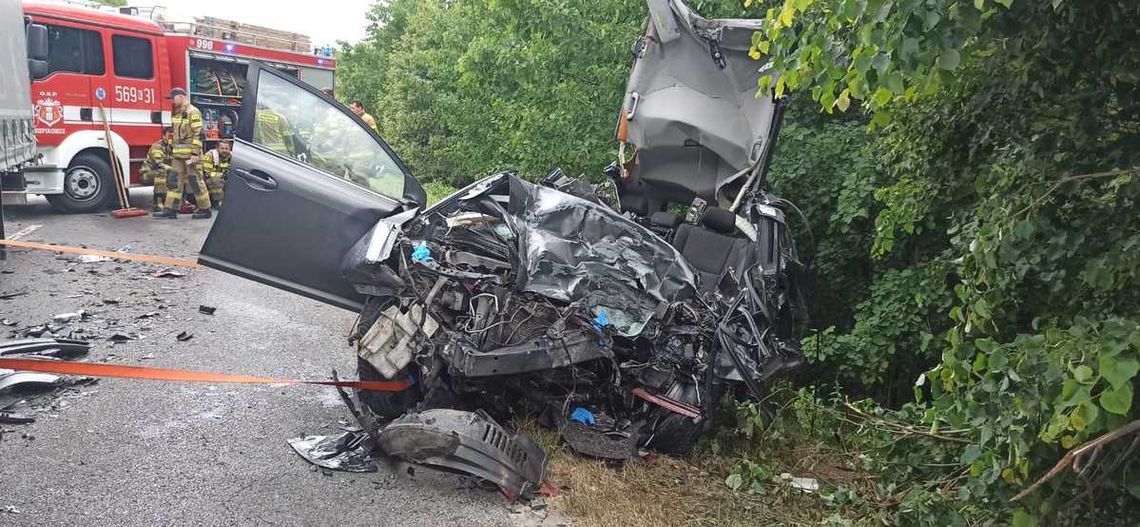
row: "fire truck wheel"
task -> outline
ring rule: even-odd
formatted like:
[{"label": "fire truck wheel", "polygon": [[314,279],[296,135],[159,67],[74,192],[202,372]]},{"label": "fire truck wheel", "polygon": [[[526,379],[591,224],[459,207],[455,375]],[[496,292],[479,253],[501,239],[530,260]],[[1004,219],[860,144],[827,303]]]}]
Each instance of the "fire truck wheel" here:
[{"label": "fire truck wheel", "polygon": [[75,157],[64,175],[63,193],[46,196],[50,203],[56,208],[65,213],[88,213],[106,209],[115,196],[113,172],[109,163],[104,157],[94,153],[85,153]]}]

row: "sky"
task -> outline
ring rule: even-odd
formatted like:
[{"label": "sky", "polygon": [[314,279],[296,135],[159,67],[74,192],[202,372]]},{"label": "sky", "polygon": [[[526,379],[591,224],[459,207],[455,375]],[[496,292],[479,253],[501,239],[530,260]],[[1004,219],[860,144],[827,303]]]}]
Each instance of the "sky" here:
[{"label": "sky", "polygon": [[314,46],[333,45],[339,40],[354,42],[364,38],[367,21],[365,15],[373,0],[270,0],[266,1],[244,0],[152,0],[145,2],[131,0],[128,5],[161,5],[166,7],[166,19],[174,21],[192,21],[194,16],[211,16],[298,33],[309,35]]}]

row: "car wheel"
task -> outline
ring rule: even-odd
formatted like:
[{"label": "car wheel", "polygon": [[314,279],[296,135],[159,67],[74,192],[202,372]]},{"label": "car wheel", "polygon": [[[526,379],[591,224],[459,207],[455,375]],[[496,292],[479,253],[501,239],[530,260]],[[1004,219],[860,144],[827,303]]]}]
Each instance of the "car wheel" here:
[{"label": "car wheel", "polygon": [[[648,446],[661,453],[681,457],[685,457],[691,454],[701,434],[712,429],[716,415],[716,411],[725,392],[724,385],[713,385],[710,392],[703,396],[707,404],[703,410],[708,416],[699,424],[694,423],[691,419],[674,413],[668,412],[659,420],[653,432],[653,437]],[[695,397],[681,397],[682,400],[691,404],[696,402]]]},{"label": "car wheel", "polygon": [[[407,389],[399,392],[390,392],[366,390],[358,390],[358,396],[361,402],[369,407],[373,413],[384,421],[388,421],[397,418],[413,409],[420,400],[422,394],[420,385],[416,383]],[[359,379],[364,381],[381,380],[395,380],[407,378],[411,374],[407,368],[399,373],[395,379],[387,379],[365,360],[358,358],[357,371]]]},{"label": "car wheel", "polygon": [[77,156],[65,172],[62,193],[47,196],[49,202],[60,211],[67,213],[89,213],[106,209],[113,200],[115,195],[114,173],[109,162],[105,157],[89,152]]},{"label": "car wheel", "polygon": [[680,457],[685,457],[692,453],[700,434],[701,425],[693,423],[690,418],[670,413],[661,419],[654,431],[654,436],[648,446],[657,451],[665,454]]}]

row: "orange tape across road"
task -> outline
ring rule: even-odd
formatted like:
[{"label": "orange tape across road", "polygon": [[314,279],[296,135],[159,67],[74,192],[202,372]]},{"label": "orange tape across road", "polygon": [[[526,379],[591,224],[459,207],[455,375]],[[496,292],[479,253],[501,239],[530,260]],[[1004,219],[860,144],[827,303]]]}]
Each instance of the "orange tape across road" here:
[{"label": "orange tape across road", "polygon": [[205,268],[194,261],[183,259],[149,255],[126,253],[76,247],[53,245],[15,240],[0,239],[0,245],[5,245],[11,247],[46,251],[70,254],[103,256],[114,259],[190,268]]},{"label": "orange tape across road", "polygon": [[[302,384],[336,386],[377,391],[403,391],[412,385],[411,380],[389,381],[319,381],[279,379],[183,370],[94,363],[34,360],[0,357],[0,368],[56,374],[188,382],[258,384]],[[188,260],[175,258],[127,253],[0,239],[0,244],[12,247],[71,254],[104,256],[114,259],[191,268],[203,268],[201,264]]]},{"label": "orange tape across road", "polygon": [[377,391],[401,391],[410,387],[413,383],[407,379],[396,381],[320,381],[279,379],[172,369],[97,363],[56,361],[8,358],[0,357],[0,368],[16,370],[69,375],[189,382],[253,384],[304,384],[334,386]]}]

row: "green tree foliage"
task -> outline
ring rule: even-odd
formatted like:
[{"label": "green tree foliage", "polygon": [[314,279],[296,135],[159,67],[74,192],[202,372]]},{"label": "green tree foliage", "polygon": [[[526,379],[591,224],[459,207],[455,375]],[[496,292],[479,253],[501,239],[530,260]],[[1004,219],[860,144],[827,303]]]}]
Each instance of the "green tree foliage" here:
[{"label": "green tree foliage", "polygon": [[390,50],[404,34],[408,19],[418,3],[414,0],[386,0],[374,4],[366,15],[369,22],[367,39],[355,44],[341,42],[337,53],[338,67],[336,74],[338,97],[346,103],[358,99],[370,113],[379,119],[385,113],[379,103],[388,69]]},{"label": "green tree foliage", "polygon": [[[1130,0],[766,0],[741,5],[727,1],[692,2],[708,16],[759,16],[765,25],[754,37],[752,55],[783,74],[764,93],[794,98],[769,177],[773,188],[803,209],[807,225],[795,225],[798,245],[816,277],[811,314],[820,331],[804,340],[809,378],[854,398],[872,397],[848,407],[801,394],[799,414],[831,412],[813,432],[818,440],[857,419],[867,424],[844,436],[861,452],[860,465],[875,470],[879,498],[835,492],[828,499],[879,507],[865,518],[893,524],[953,525],[973,523],[1131,523],[1140,491],[1132,437],[1107,443],[1079,476],[1067,469],[1015,503],[1007,501],[1046,473],[1070,449],[1140,418],[1134,403],[1140,357],[1140,161],[1140,4]],[[534,178],[559,165],[571,173],[593,174],[613,158],[613,120],[627,73],[628,47],[644,20],[644,3],[634,0],[389,0],[374,6],[369,40],[339,50],[338,97],[359,100],[379,119],[383,134],[435,195],[504,167]],[[766,476],[759,465],[742,462],[730,485],[745,492]]]},{"label": "green tree foliage", "polygon": [[595,174],[614,157],[613,120],[627,72],[629,43],[641,24],[644,13],[629,2],[606,0],[575,2],[542,2],[534,0],[464,1],[420,1],[401,41],[393,49],[381,100],[384,133],[418,175],[458,186],[497,170],[513,168],[530,177],[541,176],[556,166],[575,174]]},{"label": "green tree foliage", "polygon": [[394,1],[375,4],[369,18],[375,23],[366,42],[341,46],[338,79],[341,98],[360,98],[379,120],[382,133],[421,179],[457,186],[501,169],[512,168],[532,178],[559,166],[571,173],[595,174],[614,157],[613,125],[629,63],[629,47],[645,17],[640,2],[619,0],[547,2],[520,0]]},{"label": "green tree foliage", "polygon": [[[630,46],[645,22],[645,3],[639,0],[388,0],[375,3],[369,15],[372,26],[367,40],[353,45],[342,44],[338,57],[338,96],[344,100],[359,98],[378,120],[381,132],[421,180],[457,187],[499,170],[514,169],[527,177],[540,177],[555,168],[592,177],[617,156],[613,133],[630,62]],[[693,4],[710,16],[740,16],[745,12],[738,0],[702,0]]]},{"label": "green tree foliage", "polygon": [[875,220],[883,208],[875,199],[875,190],[885,183],[885,172],[877,161],[874,138],[866,132],[867,118],[854,112],[833,117],[821,113],[807,97],[798,94],[793,97],[770,174],[773,190],[800,207],[808,224],[793,223],[799,248],[812,270],[810,302],[811,322],[821,330],[805,341],[804,351],[813,364],[804,377],[835,379],[853,395],[871,395],[892,406],[911,398],[910,382],[933,362],[935,346],[931,346],[932,334],[950,327],[945,314],[951,296],[945,289],[946,264],[871,257],[871,249],[875,239]]},{"label": "green tree foliage", "polygon": [[[842,137],[847,123],[826,123],[811,137],[784,136],[778,154],[804,158],[771,174],[775,188],[800,189],[800,204],[816,222],[815,269],[823,285],[846,284],[846,290],[824,292],[824,330],[804,343],[819,368],[849,388],[897,407],[919,371],[915,403],[878,414],[935,432],[950,430],[955,440],[885,438],[876,449],[882,485],[902,494],[894,522],[941,524],[987,521],[1028,525],[1035,521],[1131,523],[1140,487],[1131,436],[1105,445],[1079,476],[1067,469],[1016,503],[1006,501],[1048,472],[1068,449],[1121,427],[1140,416],[1133,406],[1140,341],[1140,290],[1136,281],[1140,241],[1140,187],[1137,154],[1140,143],[1140,5],[1130,1],[789,0],[765,4],[764,29],[754,37],[754,57],[771,61],[783,79],[764,88],[772,93],[801,92],[825,112],[866,110],[872,134],[861,151],[869,166],[847,161],[840,169],[807,162],[810,149]],[[848,312],[829,306],[847,294]],[[802,165],[823,169],[815,175],[797,172]],[[828,174],[845,184],[823,182],[819,174]],[[851,268],[868,270],[861,280]]]}]

